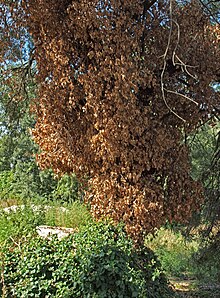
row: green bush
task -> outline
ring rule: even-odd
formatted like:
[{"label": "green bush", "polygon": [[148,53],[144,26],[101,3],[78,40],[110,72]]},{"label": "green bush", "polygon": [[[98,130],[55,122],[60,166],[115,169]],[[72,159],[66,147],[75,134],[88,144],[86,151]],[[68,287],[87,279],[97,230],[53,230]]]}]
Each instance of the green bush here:
[{"label": "green bush", "polygon": [[38,200],[44,198],[48,200],[54,201],[58,201],[64,203],[71,203],[80,199],[83,201],[83,193],[79,183],[75,175],[64,175],[58,179],[55,178],[53,173],[51,170],[47,170],[41,171],[34,162],[29,162],[23,163],[18,161],[14,169],[0,171],[0,197],[1,201],[6,200],[14,199],[21,200],[34,199]]},{"label": "green bush", "polygon": [[123,298],[123,297],[158,298],[173,297],[172,292],[168,286],[167,282],[160,270],[159,264],[152,251],[143,247],[135,250],[131,240],[127,238],[121,227],[115,227],[105,221],[101,223],[92,223],[81,229],[79,233],[73,235],[60,241],[55,237],[50,240],[42,239],[38,237],[34,238],[27,238],[21,243],[16,244],[14,243],[7,244],[2,250],[1,264],[2,270],[1,289],[3,297],[74,297],[103,298],[108,297]]}]

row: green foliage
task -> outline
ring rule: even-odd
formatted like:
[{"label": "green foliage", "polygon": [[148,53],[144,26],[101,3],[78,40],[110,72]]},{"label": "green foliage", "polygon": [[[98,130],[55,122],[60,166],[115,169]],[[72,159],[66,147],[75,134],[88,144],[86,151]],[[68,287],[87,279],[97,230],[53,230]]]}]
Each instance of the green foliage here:
[{"label": "green foliage", "polygon": [[80,191],[80,185],[75,176],[64,175],[59,179],[54,178],[54,176],[51,170],[41,171],[33,160],[25,163],[19,162],[17,163],[14,169],[0,171],[0,195],[1,199],[9,200],[14,199],[29,200],[27,199],[36,200],[41,200],[42,198],[53,201],[57,201],[65,203],[70,203],[79,199],[82,195]]},{"label": "green foliage", "polygon": [[0,194],[1,198],[6,200],[11,199],[17,199],[26,200],[35,198],[39,198],[41,193],[41,188],[39,187],[40,183],[38,177],[39,170],[34,162],[27,162],[23,164],[18,163],[14,169],[0,172]]},{"label": "green foliage", "polygon": [[1,198],[5,198],[10,199],[15,197],[16,195],[13,190],[13,188],[12,186],[15,180],[14,173],[11,171],[4,171],[0,172],[0,196]]},{"label": "green foliage", "polygon": [[70,175],[64,174],[60,179],[56,181],[56,185],[52,191],[51,193],[51,197],[55,200],[59,200],[61,202],[71,202],[76,201],[79,197],[79,192],[80,185],[75,175]]},{"label": "green foliage", "polygon": [[60,241],[55,237],[50,240],[45,240],[37,237],[33,238],[27,238],[18,244],[10,243],[5,246],[2,250],[2,277],[1,286],[4,297],[90,297],[96,298],[113,297],[118,298],[122,297],[159,298],[172,297],[173,295],[167,284],[166,280],[160,270],[159,263],[151,251],[143,247],[135,251],[131,240],[127,238],[121,227],[115,227],[106,222],[90,224],[80,230],[80,232]]},{"label": "green foliage", "polygon": [[170,229],[161,228],[156,232],[154,236],[150,234],[146,239],[145,244],[149,247],[155,252],[159,259],[161,263],[162,267],[169,276],[185,277],[185,275],[192,274],[192,258],[193,254],[197,251],[199,246],[199,242],[195,240],[188,240],[184,238],[180,232],[175,232]]},{"label": "green foliage", "polygon": [[193,178],[202,182],[204,188],[205,200],[201,210],[200,210],[199,214],[196,214],[198,218],[194,217],[192,220],[193,225],[210,222],[210,227],[216,223],[218,224],[220,205],[219,197],[220,193],[220,175],[219,171],[220,167],[220,160],[219,156],[220,148],[220,122],[216,119],[214,119],[208,123],[200,128],[196,135],[192,136],[189,145],[190,145],[192,164],[192,174]]},{"label": "green foliage", "polygon": [[8,211],[0,210],[0,244],[10,238],[14,238],[18,239],[29,234],[36,234],[36,226],[41,225],[58,226],[74,228],[79,228],[86,225],[87,223],[91,221],[91,216],[85,205],[81,204],[77,202],[73,202],[72,204],[66,205],[66,209],[62,209],[61,205],[57,203],[55,206],[55,204],[47,206],[43,205],[31,205],[30,203],[25,205],[21,205],[16,211]]},{"label": "green foliage", "polygon": [[[191,143],[193,174],[195,178],[200,179],[204,187],[205,200],[201,211],[192,218],[191,226],[196,226],[202,224],[201,234],[202,240],[200,249],[195,256],[194,273],[198,279],[205,280],[203,279],[210,280],[220,281],[220,265],[219,234],[220,236],[219,227],[220,201],[220,126],[219,119],[217,118],[211,121],[206,125],[202,126],[197,135],[192,138]],[[219,89],[219,84],[214,87]]]},{"label": "green foliage", "polygon": [[150,234],[146,239],[145,244],[154,251],[161,263],[163,269],[167,275],[171,277],[188,278],[194,277],[200,283],[205,284],[214,282],[219,284],[220,280],[220,241],[219,237],[214,237],[212,241],[208,240],[204,241],[196,230],[194,232],[194,237],[186,238],[178,231],[162,228],[156,232],[154,236]]},{"label": "green foliage", "polygon": [[214,240],[210,242],[211,241],[206,241],[205,246],[203,243],[203,247],[201,247],[199,251],[194,255],[194,273],[197,278],[202,281],[207,283],[208,282],[220,282],[220,239],[218,238],[214,238]]},{"label": "green foliage", "polygon": [[[218,130],[219,132],[220,126],[217,121],[214,126],[212,126],[208,124],[204,125],[199,129],[197,133],[191,136],[189,140],[189,145],[191,152],[192,175],[193,178],[197,180],[201,180],[203,177],[204,172],[206,172],[210,167],[217,144]],[[209,183],[209,176],[205,181],[203,181],[205,186]]]},{"label": "green foliage", "polygon": [[45,210],[45,224],[48,225],[55,226],[59,226],[73,228],[80,228],[85,225],[92,221],[91,215],[85,205],[80,203],[76,201],[73,202],[73,203],[65,205],[66,210],[65,212],[60,203],[54,203],[50,205],[51,208]]},{"label": "green foliage", "polygon": [[35,233],[35,229],[37,225],[40,225],[45,224],[45,212],[41,209],[34,210],[31,206],[24,206],[21,208],[17,208],[16,212],[12,211],[8,212],[8,211],[1,210],[0,213],[0,243],[2,243],[10,238],[19,238],[26,235]]}]

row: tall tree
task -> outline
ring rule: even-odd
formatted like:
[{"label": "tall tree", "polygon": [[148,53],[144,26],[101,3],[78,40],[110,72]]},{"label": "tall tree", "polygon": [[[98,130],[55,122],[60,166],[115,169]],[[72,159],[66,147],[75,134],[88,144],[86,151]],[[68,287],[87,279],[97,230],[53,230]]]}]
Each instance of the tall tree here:
[{"label": "tall tree", "polygon": [[87,177],[89,188],[86,199],[90,203],[92,212],[96,217],[109,216],[116,221],[124,220],[128,234],[137,240],[141,240],[143,231],[149,231],[163,223],[166,219],[184,221],[200,205],[202,198],[201,185],[191,179],[187,144],[184,143],[184,136],[195,129],[197,125],[219,109],[218,95],[209,84],[218,79],[219,73],[219,27],[211,23],[199,1],[166,1],[94,0],[90,1],[56,0],[28,0],[20,2],[12,1],[11,10],[17,28],[24,27],[31,33],[35,47],[35,56],[38,72],[37,76],[40,87],[35,106],[37,121],[33,134],[35,140],[40,146],[41,152],[38,156],[38,161],[42,168],[52,167],[56,173],[75,173],[80,177]]}]

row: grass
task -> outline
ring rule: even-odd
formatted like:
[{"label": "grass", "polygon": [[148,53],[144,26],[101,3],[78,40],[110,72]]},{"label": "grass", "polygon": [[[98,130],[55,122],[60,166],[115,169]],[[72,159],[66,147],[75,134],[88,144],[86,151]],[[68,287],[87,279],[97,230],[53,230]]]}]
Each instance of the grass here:
[{"label": "grass", "polygon": [[[48,209],[45,213],[45,224],[53,226],[60,226],[70,228],[80,228],[80,226],[84,226],[85,225],[91,220],[91,216],[87,209],[85,205],[76,201],[70,204],[68,204],[64,207],[56,204],[57,205],[52,205],[50,209]],[[66,209],[61,209],[61,208],[65,208]]]},{"label": "grass", "polygon": [[[10,238],[14,239],[30,234],[36,234],[36,227],[40,225],[58,226],[74,228],[80,228],[80,226],[86,225],[91,219],[91,215],[84,205],[78,202],[74,202],[70,204],[66,204],[64,208],[61,204],[44,202],[40,204],[36,205],[31,202],[23,202],[19,201],[19,205],[22,206],[15,211],[6,211],[3,209],[0,210],[0,243],[6,242]],[[9,206],[15,205],[16,201],[6,202],[1,201],[1,208],[11,207]]]},{"label": "grass", "polygon": [[180,232],[167,229],[163,227],[156,232],[155,235],[149,234],[145,241],[145,245],[152,249],[158,257],[162,265],[163,270],[168,277],[171,283],[179,294],[177,297],[183,297],[207,298],[209,297],[216,298],[220,297],[220,241],[216,243],[216,242],[210,245],[204,245],[204,241],[201,241],[198,233],[195,233],[194,238],[188,241]]},{"label": "grass", "polygon": [[189,277],[193,275],[193,271],[192,256],[198,251],[200,243],[198,239],[194,240],[186,240],[180,232],[175,232],[170,229],[161,228],[153,235],[151,234],[146,237],[145,245],[152,249],[155,252],[159,259],[165,272],[169,276],[182,277]]}]

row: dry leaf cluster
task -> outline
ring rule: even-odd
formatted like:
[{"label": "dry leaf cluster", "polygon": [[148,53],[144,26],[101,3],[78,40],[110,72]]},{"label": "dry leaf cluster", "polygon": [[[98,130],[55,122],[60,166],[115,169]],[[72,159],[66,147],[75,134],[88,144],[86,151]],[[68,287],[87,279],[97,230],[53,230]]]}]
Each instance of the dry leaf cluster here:
[{"label": "dry leaf cluster", "polygon": [[[189,151],[183,138],[220,106],[218,95],[210,85],[219,78],[219,26],[213,26],[197,0],[186,3],[176,1],[86,0],[22,0],[22,20],[33,38],[38,71],[37,76],[40,88],[35,104],[37,119],[36,126],[32,133],[41,150],[37,160],[42,168],[52,167],[57,174],[74,173],[88,181],[88,190],[85,198],[90,204],[93,215],[97,218],[109,216],[117,222],[124,220],[127,231],[137,242],[142,239],[143,231],[151,231],[168,220],[184,221],[200,206],[202,199],[201,185],[190,178]],[[14,8],[14,15],[18,14],[18,10]]]}]

